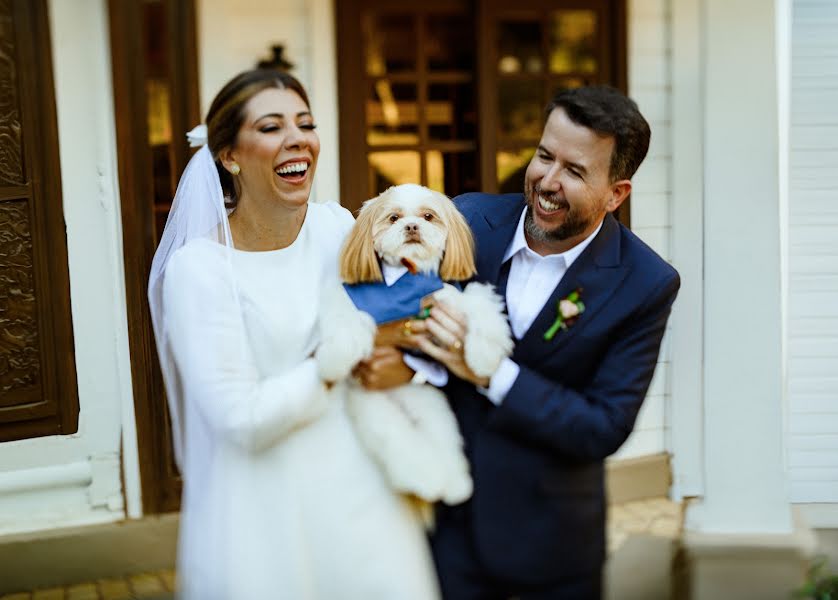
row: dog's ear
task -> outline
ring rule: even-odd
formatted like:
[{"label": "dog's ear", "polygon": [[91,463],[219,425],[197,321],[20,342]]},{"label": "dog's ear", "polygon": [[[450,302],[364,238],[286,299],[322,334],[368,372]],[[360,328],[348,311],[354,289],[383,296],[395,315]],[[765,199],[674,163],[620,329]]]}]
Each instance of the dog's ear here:
[{"label": "dog's ear", "polygon": [[374,247],[373,236],[373,225],[379,211],[377,201],[384,195],[366,201],[361,209],[356,221],[345,242],[341,253],[340,268],[340,277],[345,283],[352,284],[384,281]]},{"label": "dog's ear", "polygon": [[448,231],[444,256],[440,268],[440,277],[445,281],[461,281],[469,279],[477,273],[474,258],[474,240],[470,229],[465,219],[450,199],[443,196],[442,204],[444,208],[445,218],[448,225]]}]

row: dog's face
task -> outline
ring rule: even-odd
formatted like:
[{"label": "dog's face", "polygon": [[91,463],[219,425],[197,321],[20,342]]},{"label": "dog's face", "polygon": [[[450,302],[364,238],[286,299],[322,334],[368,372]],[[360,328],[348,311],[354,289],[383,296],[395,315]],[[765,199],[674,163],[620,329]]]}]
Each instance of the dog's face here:
[{"label": "dog's face", "polygon": [[466,221],[453,204],[445,195],[416,184],[403,184],[390,188],[377,197],[365,202],[354,227],[347,240],[341,259],[341,278],[348,283],[382,281],[379,261],[396,266],[408,263],[418,271],[428,273],[439,273],[443,280],[466,280],[475,274],[472,236]]},{"label": "dog's face", "polygon": [[413,184],[405,184],[392,188],[380,196],[370,201],[375,214],[372,226],[372,236],[375,252],[383,262],[392,265],[403,265],[403,259],[410,262],[421,272],[436,273],[442,260],[448,235],[449,225],[446,218],[450,201],[444,196],[427,188]]}]

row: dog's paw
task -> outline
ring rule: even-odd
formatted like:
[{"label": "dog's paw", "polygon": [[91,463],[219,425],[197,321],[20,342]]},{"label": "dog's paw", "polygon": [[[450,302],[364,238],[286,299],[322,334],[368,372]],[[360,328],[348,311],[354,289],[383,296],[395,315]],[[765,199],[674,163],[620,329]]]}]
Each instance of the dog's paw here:
[{"label": "dog's paw", "polygon": [[469,473],[467,468],[453,474],[447,480],[441,501],[448,505],[455,505],[463,503],[470,498],[473,492],[473,481]]},{"label": "dog's paw", "polygon": [[331,330],[323,332],[323,340],[315,352],[314,356],[317,363],[319,374],[322,380],[333,382],[340,381],[348,377],[352,369],[357,363],[370,355],[373,349],[376,331],[375,323],[370,315],[360,311],[354,310],[345,313],[339,321],[333,320]]}]

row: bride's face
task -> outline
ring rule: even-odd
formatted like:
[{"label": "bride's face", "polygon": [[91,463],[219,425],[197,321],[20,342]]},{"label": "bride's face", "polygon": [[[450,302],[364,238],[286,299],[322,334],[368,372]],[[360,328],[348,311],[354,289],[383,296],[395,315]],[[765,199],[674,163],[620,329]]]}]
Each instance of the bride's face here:
[{"label": "bride's face", "polygon": [[238,178],[242,199],[252,198],[260,202],[272,199],[292,209],[305,205],[308,201],[320,148],[318,136],[314,130],[315,124],[309,108],[296,92],[286,89],[268,88],[251,97],[245,107],[245,118],[230,156],[241,168]]}]

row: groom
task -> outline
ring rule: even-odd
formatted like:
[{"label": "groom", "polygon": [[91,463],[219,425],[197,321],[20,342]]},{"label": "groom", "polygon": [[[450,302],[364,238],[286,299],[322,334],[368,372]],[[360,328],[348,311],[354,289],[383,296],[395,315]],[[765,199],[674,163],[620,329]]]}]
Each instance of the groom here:
[{"label": "groom", "polygon": [[441,508],[432,544],[444,596],[447,600],[488,599],[596,599],[601,597],[601,575],[605,552],[605,502],[603,461],[628,438],[651,380],[670,309],[680,286],[677,272],[611,215],[631,193],[631,178],[648,152],[650,129],[634,102],[610,87],[588,87],[560,92],[550,104],[541,140],[526,172],[524,194],[492,195],[473,192],[454,200],[472,227],[477,245],[477,280],[492,283],[505,298],[517,348],[490,378],[477,378],[466,366],[462,356],[463,320],[448,307],[436,306],[426,324],[428,334],[417,342],[425,353],[445,364],[455,376],[445,390],[460,422],[475,484],[474,497],[465,505]]}]

